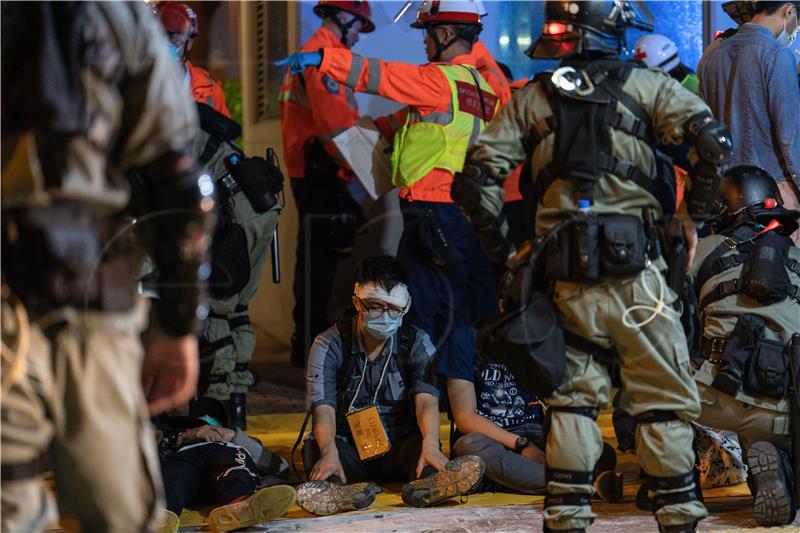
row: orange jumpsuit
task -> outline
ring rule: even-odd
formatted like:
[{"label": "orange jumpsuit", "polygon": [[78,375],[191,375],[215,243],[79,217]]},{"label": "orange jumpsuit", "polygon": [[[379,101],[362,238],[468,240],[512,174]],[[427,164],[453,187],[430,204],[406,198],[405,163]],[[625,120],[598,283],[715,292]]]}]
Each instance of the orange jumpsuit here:
[{"label": "orange jumpsuit", "polygon": [[[319,72],[348,85],[356,91],[379,95],[408,106],[423,117],[433,113],[448,113],[452,99],[450,84],[438,66],[447,63],[432,63],[417,65],[366,58],[340,47],[324,49],[323,57]],[[413,201],[420,201],[452,203],[450,192],[453,176],[448,170],[436,168],[410,187],[401,189],[399,197]],[[407,110],[405,109],[376,121],[383,135],[390,140],[394,132],[404,124]],[[475,56],[470,53],[455,57],[448,64],[476,65]],[[495,96],[486,94],[487,107],[494,108]]]},{"label": "orange jumpsuit", "polygon": [[225,96],[220,82],[211,76],[209,72],[202,68],[193,66],[188,59],[185,64],[189,72],[192,95],[195,101],[206,104],[212,107],[217,111],[230,118],[230,114],[225,101]]},{"label": "orange jumpsuit", "polygon": [[[284,161],[291,178],[305,178],[304,150],[306,145],[315,138],[319,138],[327,151],[340,166],[346,166],[332,142],[332,137],[355,124],[358,118],[358,109],[353,90],[317,69],[309,68],[299,75],[286,73],[279,97],[281,118],[281,133],[284,149]],[[349,51],[335,35],[326,28],[320,27],[300,50],[307,52],[317,51],[321,48],[334,49],[349,53]]]}]

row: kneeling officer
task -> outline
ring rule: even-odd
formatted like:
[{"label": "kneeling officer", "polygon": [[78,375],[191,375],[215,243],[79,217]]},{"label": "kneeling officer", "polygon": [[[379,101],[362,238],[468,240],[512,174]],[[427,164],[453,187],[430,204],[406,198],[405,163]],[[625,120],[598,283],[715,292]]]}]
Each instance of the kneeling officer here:
[{"label": "kneeling officer", "polygon": [[736,432],[750,467],[748,483],[754,496],[755,520],[762,526],[784,525],[792,522],[797,511],[792,488],[792,467],[788,460],[791,443],[789,413],[789,400],[787,390],[791,384],[787,364],[790,343],[793,335],[800,332],[800,251],[788,237],[797,227],[800,212],[783,209],[775,180],[765,170],[751,166],[739,166],[729,170],[722,181],[715,216],[712,220],[715,234],[699,241],[697,257],[691,271],[699,298],[704,329],[700,366],[695,376],[703,408],[698,423]]}]

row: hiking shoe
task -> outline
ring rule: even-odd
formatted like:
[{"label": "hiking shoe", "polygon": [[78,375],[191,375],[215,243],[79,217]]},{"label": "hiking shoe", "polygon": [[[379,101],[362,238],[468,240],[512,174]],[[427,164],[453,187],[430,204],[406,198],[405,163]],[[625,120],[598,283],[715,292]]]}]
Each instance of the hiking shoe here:
[{"label": "hiking shoe", "polygon": [[467,455],[458,457],[448,462],[443,470],[429,477],[416,480],[406,484],[402,490],[402,499],[405,504],[414,507],[425,507],[438,504],[454,497],[468,494],[481,480],[485,471],[485,465],[479,457]]},{"label": "hiking shoe", "polygon": [[752,445],[747,452],[747,461],[749,469],[749,483],[754,499],[754,514],[756,522],[761,526],[772,526],[789,524],[794,518],[795,511],[790,490],[790,486],[787,481],[788,475],[783,466],[784,461],[780,450],[770,442],[762,441]]},{"label": "hiking shoe", "polygon": [[300,507],[312,514],[324,516],[349,511],[366,509],[374,503],[377,494],[381,492],[381,488],[373,483],[365,482],[346,485],[341,485],[323,480],[316,480],[301,484],[297,490],[297,502]]},{"label": "hiking shoe", "polygon": [[180,525],[180,520],[178,515],[171,511],[166,509],[163,509],[160,514],[160,520],[157,532],[160,533],[177,533]]},{"label": "hiking shoe", "polygon": [[596,492],[599,497],[607,502],[613,503],[621,501],[623,497],[623,475],[612,470],[608,470],[599,473],[594,483]]},{"label": "hiking shoe", "polygon": [[297,494],[293,487],[286,485],[280,485],[261,489],[248,498],[241,501],[218,507],[212,510],[208,517],[208,524],[211,529],[218,532],[223,532],[251,526],[269,521],[282,516],[296,500]]}]

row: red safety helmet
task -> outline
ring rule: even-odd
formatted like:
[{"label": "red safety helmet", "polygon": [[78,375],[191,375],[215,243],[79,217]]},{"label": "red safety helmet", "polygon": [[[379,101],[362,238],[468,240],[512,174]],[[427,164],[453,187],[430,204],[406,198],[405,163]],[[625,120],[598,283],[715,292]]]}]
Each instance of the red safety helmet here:
[{"label": "red safety helmet", "polygon": [[416,21],[411,25],[413,28],[422,29],[432,24],[474,24],[482,27],[481,20],[481,16],[486,14],[485,9],[482,2],[475,0],[460,1],[442,0],[424,0],[418,11]]},{"label": "red safety helmet", "polygon": [[313,8],[314,13],[318,16],[322,18],[326,8],[331,8],[341,10],[352,14],[358,17],[362,20],[362,26],[359,33],[369,33],[375,31],[375,26],[371,19],[372,17],[372,12],[368,1],[349,1],[327,0],[320,0],[318,4]]},{"label": "red safety helmet", "polygon": [[198,35],[198,22],[196,13],[187,5],[183,3],[174,1],[163,1],[156,4],[153,9],[155,14],[159,17],[164,28],[167,33],[180,33],[184,31],[188,22],[189,25],[189,38],[192,39]]}]

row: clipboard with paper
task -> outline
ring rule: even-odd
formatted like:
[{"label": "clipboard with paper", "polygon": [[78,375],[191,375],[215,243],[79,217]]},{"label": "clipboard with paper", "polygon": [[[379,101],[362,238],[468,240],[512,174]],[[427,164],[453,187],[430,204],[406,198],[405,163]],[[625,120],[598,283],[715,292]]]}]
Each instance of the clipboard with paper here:
[{"label": "clipboard with paper", "polygon": [[333,137],[333,141],[342,156],[350,166],[358,179],[372,199],[376,200],[394,188],[392,181],[392,172],[390,156],[390,146],[380,133],[372,118],[367,116],[359,117],[355,125],[345,130]]}]

